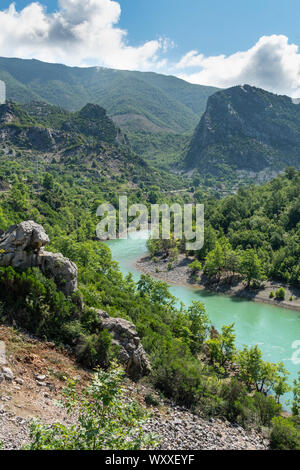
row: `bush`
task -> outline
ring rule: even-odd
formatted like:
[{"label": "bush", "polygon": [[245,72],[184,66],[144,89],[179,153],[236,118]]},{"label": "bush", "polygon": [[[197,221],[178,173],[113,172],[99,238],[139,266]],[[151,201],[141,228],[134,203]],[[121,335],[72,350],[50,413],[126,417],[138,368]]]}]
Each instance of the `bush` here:
[{"label": "bush", "polygon": [[276,450],[300,450],[300,427],[290,418],[277,417],[272,420],[272,426],[270,438],[270,445],[271,449]]},{"label": "bush", "polygon": [[279,301],[285,300],[286,294],[285,289],[282,287],[280,287],[276,292],[275,296],[276,300],[281,300]]},{"label": "bush", "polygon": [[269,297],[271,299],[273,299],[275,296],[274,292],[272,291],[271,290]]},{"label": "bush", "polygon": [[152,393],[148,393],[145,397],[144,399],[146,404],[149,406],[154,406],[156,407],[160,405],[160,403],[159,399],[156,398]]},{"label": "bush", "polygon": [[98,365],[105,368],[109,366],[110,359],[112,358],[111,351],[112,338],[108,331],[106,330],[99,333],[88,335],[81,335],[78,344],[76,348],[76,355],[79,361],[85,366],[90,368],[94,368]]}]

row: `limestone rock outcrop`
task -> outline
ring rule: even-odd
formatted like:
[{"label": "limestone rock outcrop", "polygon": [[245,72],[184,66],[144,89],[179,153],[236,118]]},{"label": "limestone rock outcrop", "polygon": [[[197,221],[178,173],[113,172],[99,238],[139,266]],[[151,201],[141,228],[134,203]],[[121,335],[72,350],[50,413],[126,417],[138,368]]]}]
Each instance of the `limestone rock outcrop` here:
[{"label": "limestone rock outcrop", "polygon": [[132,323],[124,319],[111,317],[104,311],[97,311],[101,319],[103,328],[108,330],[113,335],[113,343],[119,347],[119,359],[125,368],[126,372],[132,379],[136,380],[150,373],[151,369],[150,364],[135,327]]},{"label": "limestone rock outcrop", "polygon": [[38,267],[48,277],[52,277],[56,283],[58,288],[64,292],[67,296],[72,295],[77,289],[77,276],[78,272],[77,267],[73,262],[59,253],[46,252],[44,248],[50,241],[43,227],[33,221],[29,220],[13,226],[6,232],[0,236],[0,266],[5,267],[11,266],[15,268],[25,269],[33,267]]}]

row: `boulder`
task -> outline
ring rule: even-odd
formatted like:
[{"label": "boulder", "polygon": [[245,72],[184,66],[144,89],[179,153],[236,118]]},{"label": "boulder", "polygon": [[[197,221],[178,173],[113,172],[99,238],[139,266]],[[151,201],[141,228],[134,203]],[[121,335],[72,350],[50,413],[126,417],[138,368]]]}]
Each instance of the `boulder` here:
[{"label": "boulder", "polygon": [[5,366],[7,364],[6,355],[6,347],[5,342],[1,341],[0,342],[0,366]]},{"label": "boulder", "polygon": [[14,375],[11,369],[7,367],[2,367],[2,374],[6,380],[12,380],[14,379]]},{"label": "boulder", "polygon": [[72,295],[77,289],[77,277],[78,271],[76,265],[59,253],[46,252],[44,248],[50,241],[43,227],[33,221],[29,220],[13,226],[6,232],[0,236],[0,266],[6,267],[11,266],[15,268],[25,269],[33,267],[38,267],[48,277],[53,277],[59,289],[63,291],[66,295]]},{"label": "boulder", "polygon": [[107,313],[103,311],[97,311],[102,321],[102,327],[110,332],[113,337],[113,343],[119,347],[119,359],[125,368],[126,372],[133,380],[137,380],[150,373],[151,369],[150,364],[135,327],[131,322],[120,318],[109,317]]}]

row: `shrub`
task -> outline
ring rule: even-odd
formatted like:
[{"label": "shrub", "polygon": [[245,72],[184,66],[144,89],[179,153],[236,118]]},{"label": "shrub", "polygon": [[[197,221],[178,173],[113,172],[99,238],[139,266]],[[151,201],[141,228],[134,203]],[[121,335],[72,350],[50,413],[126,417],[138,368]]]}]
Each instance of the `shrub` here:
[{"label": "shrub", "polygon": [[188,268],[191,272],[193,276],[195,276],[201,271],[202,267],[202,263],[200,261],[196,260],[190,264]]},{"label": "shrub", "polygon": [[274,292],[272,291],[271,290],[269,297],[271,299],[273,299],[275,296]]},{"label": "shrub", "polygon": [[292,419],[280,417],[277,417],[272,420],[272,426],[270,438],[270,445],[271,449],[276,450],[300,450],[300,428]]},{"label": "shrub", "polygon": [[78,344],[76,348],[76,355],[78,359],[81,363],[87,367],[92,368],[96,367],[98,365],[105,368],[109,366],[109,362],[112,357],[111,354],[111,347],[112,341],[111,336],[107,330],[101,332],[96,334],[87,335],[81,334]]},{"label": "shrub", "polygon": [[160,405],[160,403],[159,399],[156,398],[152,393],[148,393],[145,397],[144,399],[146,404],[149,406],[154,406],[156,407]]},{"label": "shrub", "polygon": [[286,294],[285,289],[282,287],[280,287],[276,292],[275,296],[276,300],[281,300],[279,301],[285,300]]}]

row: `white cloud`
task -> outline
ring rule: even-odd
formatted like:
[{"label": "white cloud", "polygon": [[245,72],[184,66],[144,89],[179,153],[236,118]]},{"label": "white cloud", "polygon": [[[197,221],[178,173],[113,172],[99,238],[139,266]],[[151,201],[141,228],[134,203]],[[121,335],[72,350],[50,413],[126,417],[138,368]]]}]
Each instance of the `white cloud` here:
[{"label": "white cloud", "polygon": [[[294,44],[289,44],[288,38],[282,35],[262,36],[255,45],[247,51],[235,53],[229,56],[222,55],[216,56],[206,57],[194,50],[187,53],[176,66],[178,76],[192,83],[221,87],[226,88],[236,85],[245,83],[266,89],[275,93],[286,94],[295,97],[300,97],[300,58],[299,47]],[[201,69],[192,73],[191,69],[196,67]],[[178,74],[179,68],[184,71]]]},{"label": "white cloud", "polygon": [[122,69],[132,69],[147,70],[156,66],[161,67],[164,63],[158,59],[159,52],[165,52],[168,46],[168,41],[164,39],[150,40],[140,46],[134,47],[130,46],[127,41],[127,32],[117,27],[120,18],[121,10],[119,3],[111,0],[59,0],[59,10],[54,13],[49,14],[44,6],[37,2],[31,3],[21,11],[17,11],[13,2],[8,9],[0,11],[0,55],[7,57],[32,58],[50,62],[61,62],[68,65],[84,66],[89,65],[98,65]]},{"label": "white cloud", "polygon": [[132,70],[151,70],[169,74],[172,73],[192,83],[215,86],[226,88],[234,85],[248,83],[271,91],[300,98],[300,55],[298,46],[289,42],[287,37],[282,35],[262,36],[253,47],[246,51],[238,52],[228,56],[223,55],[207,57],[195,50],[188,51],[175,66],[163,55],[174,46],[173,42],[165,37],[147,41],[139,46],[131,46],[128,42],[127,31],[118,28],[121,12],[120,3],[112,0],[59,0],[59,9],[54,13],[48,13],[45,7],[38,2],[29,3],[24,9],[17,11],[13,2],[7,10],[0,10],[0,56],[38,59],[43,61],[63,63],[67,65],[88,66],[93,65]]}]

